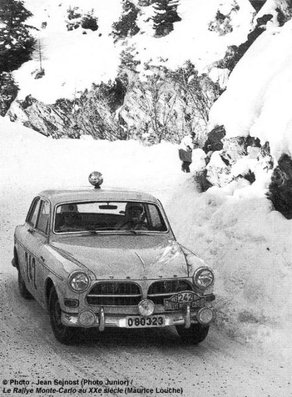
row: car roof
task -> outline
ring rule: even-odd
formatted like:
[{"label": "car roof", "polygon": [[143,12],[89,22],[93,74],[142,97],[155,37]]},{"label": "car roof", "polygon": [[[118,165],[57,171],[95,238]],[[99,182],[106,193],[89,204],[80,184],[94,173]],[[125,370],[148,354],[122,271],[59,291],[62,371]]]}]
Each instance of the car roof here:
[{"label": "car roof", "polygon": [[148,202],[159,203],[159,202],[155,197],[150,194],[144,192],[131,190],[127,190],[115,188],[109,188],[105,189],[101,188],[97,189],[91,188],[78,188],[80,189],[52,190],[47,190],[40,192],[38,196],[49,199],[53,205],[61,203],[69,202],[88,201],[94,201],[98,200],[105,201],[144,201]]}]

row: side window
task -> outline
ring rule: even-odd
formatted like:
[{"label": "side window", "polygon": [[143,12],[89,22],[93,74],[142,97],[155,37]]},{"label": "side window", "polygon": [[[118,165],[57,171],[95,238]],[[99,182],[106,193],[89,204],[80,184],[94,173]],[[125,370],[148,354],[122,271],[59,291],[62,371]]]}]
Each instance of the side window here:
[{"label": "side window", "polygon": [[43,232],[46,233],[48,232],[48,228],[50,211],[50,206],[49,202],[45,201],[41,201],[40,210],[39,216],[37,222],[37,229],[38,229]]},{"label": "side window", "polygon": [[32,204],[27,217],[26,221],[31,225],[34,227],[36,223],[37,218],[40,204],[40,200],[38,196],[37,198],[35,198]]},{"label": "side window", "polygon": [[150,216],[152,227],[153,229],[159,231],[166,231],[167,229],[167,228],[158,208],[154,205],[150,203],[148,207]]}]

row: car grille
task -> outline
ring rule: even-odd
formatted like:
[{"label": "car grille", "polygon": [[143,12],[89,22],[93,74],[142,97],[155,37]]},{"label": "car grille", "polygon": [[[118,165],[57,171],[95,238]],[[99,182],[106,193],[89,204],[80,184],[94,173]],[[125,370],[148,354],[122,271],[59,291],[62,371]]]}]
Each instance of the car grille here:
[{"label": "car grille", "polygon": [[164,303],[164,299],[166,299],[170,297],[174,294],[181,291],[192,290],[192,287],[187,281],[183,280],[164,280],[166,281],[161,281],[155,282],[149,287],[148,294],[148,298],[152,300],[155,304],[162,304]]},{"label": "car grille", "polygon": [[97,283],[90,291],[87,296],[87,301],[89,305],[117,306],[130,305],[136,305],[140,302],[141,298],[141,293],[138,285],[134,283],[130,282],[103,282],[101,283]]}]

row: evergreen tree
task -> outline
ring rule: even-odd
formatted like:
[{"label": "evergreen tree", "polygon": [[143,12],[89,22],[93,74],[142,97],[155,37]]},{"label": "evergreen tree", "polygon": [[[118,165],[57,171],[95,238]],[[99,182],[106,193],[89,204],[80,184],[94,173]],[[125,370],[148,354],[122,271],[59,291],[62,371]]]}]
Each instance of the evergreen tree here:
[{"label": "evergreen tree", "polygon": [[19,68],[21,64],[29,60],[33,50],[34,40],[30,35],[27,25],[24,23],[28,17],[32,15],[23,5],[23,1],[11,0],[1,0],[0,5],[0,18],[1,22],[0,33],[0,72],[9,72]]},{"label": "evergreen tree", "polygon": [[155,14],[153,18],[155,32],[158,37],[166,36],[169,32],[173,30],[173,23],[176,22],[181,21],[181,19],[177,13],[178,0],[157,0],[154,4]]},{"label": "evergreen tree", "polygon": [[133,36],[138,33],[140,29],[138,27],[136,23],[136,21],[139,10],[131,1],[127,0],[123,0],[123,11],[122,16],[118,22],[113,23],[113,34],[117,39],[122,38],[124,38],[128,36]]},{"label": "evergreen tree", "polygon": [[14,99],[16,98],[18,90],[18,88],[13,80],[13,79],[10,73],[2,72],[4,73],[0,73],[0,116],[5,116],[5,115]]}]

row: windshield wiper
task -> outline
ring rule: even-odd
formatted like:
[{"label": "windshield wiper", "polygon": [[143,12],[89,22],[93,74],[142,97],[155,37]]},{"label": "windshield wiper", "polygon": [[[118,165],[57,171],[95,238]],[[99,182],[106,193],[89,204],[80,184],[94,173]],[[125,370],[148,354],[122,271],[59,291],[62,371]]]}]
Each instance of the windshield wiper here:
[{"label": "windshield wiper", "polygon": [[128,230],[118,230],[121,231],[124,233],[122,234],[130,234],[137,235],[137,231],[133,230],[134,229],[130,229]]},{"label": "windshield wiper", "polygon": [[114,230],[116,229],[108,230],[110,229],[104,230],[94,230],[87,229],[89,230],[83,230],[81,233],[83,234],[80,236],[85,237],[89,235],[87,234],[94,235],[107,234],[108,231],[110,235],[111,234],[129,234],[134,235],[145,234],[149,234],[146,232],[137,230],[137,231],[132,229],[128,230]]},{"label": "windshield wiper", "polygon": [[128,233],[135,235],[153,235],[153,233],[151,231],[147,230],[142,230],[136,229],[138,230],[132,229],[128,229],[122,230],[123,229],[119,230],[116,231],[120,232],[123,232],[123,234],[128,234],[126,233],[130,234]]},{"label": "windshield wiper", "polygon": [[138,234],[145,235],[152,235],[154,234],[150,232],[152,231],[149,231],[137,230]]},{"label": "windshield wiper", "polygon": [[88,236],[88,234],[93,235],[98,235],[99,233],[99,232],[93,229],[92,230],[88,229],[89,230],[83,230],[82,232],[82,236]]}]

